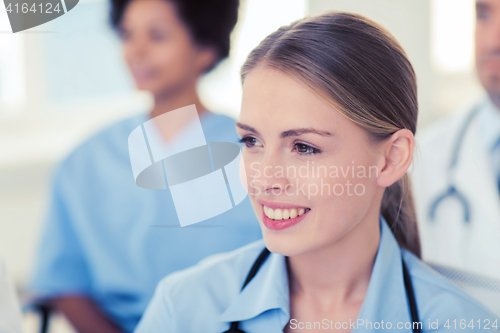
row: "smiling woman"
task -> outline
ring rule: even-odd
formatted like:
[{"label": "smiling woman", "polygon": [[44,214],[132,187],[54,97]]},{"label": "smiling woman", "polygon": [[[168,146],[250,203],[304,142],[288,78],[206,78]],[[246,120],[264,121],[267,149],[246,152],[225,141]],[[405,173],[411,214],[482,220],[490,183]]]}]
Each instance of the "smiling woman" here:
[{"label": "smiling woman", "polygon": [[[238,1],[224,1],[214,2],[210,1],[174,0],[111,0],[112,4],[110,15],[111,23],[121,37],[124,57],[139,90],[149,90],[155,97],[156,106],[152,113],[153,117],[161,114],[161,102],[170,104],[169,111],[184,106],[180,101],[189,100],[195,101],[199,112],[205,111],[196,93],[196,85],[201,75],[211,70],[223,59],[229,55],[230,43],[230,34],[237,20]],[[218,24],[213,24],[216,17]]]},{"label": "smiling woman", "polygon": [[[295,161],[289,157],[288,163],[304,163],[308,157],[325,166],[337,165],[344,166],[354,164],[368,168],[375,165],[381,171],[379,179],[364,179],[362,184],[366,190],[362,198],[341,197],[332,202],[332,197],[325,198],[323,203],[328,209],[316,209],[310,214],[319,214],[318,218],[329,217],[339,221],[334,226],[344,225],[353,228],[369,211],[377,217],[382,204],[382,214],[391,227],[401,245],[420,257],[420,247],[413,204],[406,169],[411,161],[417,118],[416,81],[413,69],[397,42],[380,27],[359,24],[350,31],[342,27],[342,17],[337,17],[334,22],[328,22],[330,17],[326,16],[321,19],[304,23],[295,29],[283,28],[272,34],[257,48],[252,52],[242,69],[242,78],[244,89],[241,115],[237,124],[249,124],[248,117],[257,123],[251,127],[269,129],[283,129],[275,146],[267,146],[266,152],[274,148],[268,163],[275,163],[286,147],[296,156]],[[312,29],[318,22],[339,28],[325,35]],[[340,179],[316,179],[318,188],[325,184],[335,187]],[[258,152],[248,153],[244,156],[246,164],[255,162],[253,156],[262,159],[262,149]],[[245,131],[240,131],[247,148],[252,147],[256,138],[244,135]],[[363,80],[354,80],[349,73],[350,67],[362,74]],[[357,43],[338,45],[347,35],[357,39]],[[380,157],[384,150],[389,152],[390,163],[386,166]],[[321,235],[333,235],[317,228],[318,235],[309,235],[318,243]],[[377,185],[384,185],[388,189],[377,194]],[[291,130],[296,123],[307,128],[302,130]],[[281,184],[278,179],[267,179],[267,183]],[[343,179],[350,184],[362,179]],[[291,29],[295,33],[293,38],[286,38]],[[362,52],[362,48],[373,49],[371,53]],[[352,207],[355,211],[353,216],[346,207]],[[253,180],[263,184],[266,180],[257,179]],[[365,208],[359,207],[362,201],[366,202]],[[378,196],[385,194],[381,204]],[[383,61],[390,56],[392,63]],[[382,38],[386,47],[379,45]],[[374,184],[378,182],[385,180],[385,184]],[[304,120],[304,109],[308,116]],[[394,175],[388,171],[397,171]]]},{"label": "smiling woman", "polygon": [[[382,27],[358,15],[335,12],[300,20],[269,35],[249,56],[242,69],[243,95],[241,113],[236,125],[243,145],[243,162],[249,196],[263,233],[264,242],[257,242],[224,255],[205,260],[194,267],[171,275],[161,282],[136,332],[288,332],[305,329],[371,332],[385,329],[414,332],[443,329],[443,324],[457,319],[482,324],[496,320],[492,315],[420,261],[420,246],[411,194],[406,172],[412,161],[417,115],[416,79],[412,66],[396,40]],[[333,165],[347,171],[332,177],[324,172],[305,175],[300,171],[313,166],[326,171]],[[372,176],[353,172],[355,166],[357,170],[377,170]],[[469,325],[463,331],[476,332]],[[324,189],[334,189],[325,194]]]},{"label": "smiling woman", "polygon": [[[79,333],[120,332],[133,331],[152,296],[157,283],[169,273],[191,266],[209,255],[232,250],[261,238],[261,232],[248,198],[223,214],[209,218],[199,228],[177,229],[182,218],[176,208],[178,201],[170,188],[149,191],[136,186],[127,146],[129,135],[136,129],[144,128],[164,157],[183,151],[188,147],[197,147],[201,137],[203,142],[232,142],[237,136],[233,118],[207,110],[201,102],[196,89],[199,79],[229,53],[230,34],[237,20],[239,0],[112,0],[111,13],[112,22],[121,38],[124,56],[138,89],[148,91],[154,99],[153,108],[141,114],[115,123],[97,133],[78,147],[56,168],[52,188],[49,212],[41,239],[30,289],[44,301],[64,314]],[[168,121],[159,115],[194,104],[198,112],[174,112],[169,114]],[[213,198],[217,199],[220,192],[208,187]],[[231,207],[231,199],[227,196],[226,207]],[[226,185],[221,178],[223,191]]]}]

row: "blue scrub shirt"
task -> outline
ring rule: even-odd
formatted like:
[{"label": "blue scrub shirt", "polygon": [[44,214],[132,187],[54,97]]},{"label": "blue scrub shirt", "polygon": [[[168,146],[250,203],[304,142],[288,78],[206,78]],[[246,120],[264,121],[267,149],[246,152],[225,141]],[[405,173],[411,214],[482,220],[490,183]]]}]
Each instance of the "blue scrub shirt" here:
[{"label": "blue scrub shirt", "polygon": [[[135,333],[167,332],[172,333],[191,332],[220,333],[228,330],[231,321],[241,321],[239,328],[247,332],[282,332],[290,319],[289,290],[285,256],[271,253],[256,275],[241,293],[240,289],[251,267],[265,245],[263,239],[234,251],[207,258],[193,267],[170,275],[161,281]],[[427,266],[411,253],[400,248],[385,219],[381,218],[381,238],[366,296],[356,322],[334,322],[325,317],[317,326],[315,331],[350,329],[354,332],[410,332],[411,317],[403,279],[401,253],[402,253],[411,277],[423,332],[482,332],[485,325],[489,324],[489,328],[483,332],[499,332],[492,327],[496,318],[472,299]],[[307,329],[307,322],[291,322],[291,329]],[[472,319],[474,328],[469,327]],[[449,328],[444,327],[448,321]]]},{"label": "blue scrub shirt", "polygon": [[[30,285],[33,291],[43,297],[53,297],[62,295],[83,294],[93,297],[102,310],[126,331],[131,332],[139,321],[159,281],[172,272],[191,266],[209,255],[238,248],[262,237],[258,221],[248,198],[232,209],[222,214],[191,226],[181,228],[169,190],[153,190],[140,188],[135,184],[128,152],[128,135],[137,127],[149,119],[149,115],[143,114],[117,123],[93,136],[70,154],[57,168],[53,179],[50,210],[44,228]],[[199,117],[207,142],[225,141],[237,143],[238,135],[235,129],[235,119],[205,111]],[[178,140],[184,143],[190,138],[187,134]]]}]

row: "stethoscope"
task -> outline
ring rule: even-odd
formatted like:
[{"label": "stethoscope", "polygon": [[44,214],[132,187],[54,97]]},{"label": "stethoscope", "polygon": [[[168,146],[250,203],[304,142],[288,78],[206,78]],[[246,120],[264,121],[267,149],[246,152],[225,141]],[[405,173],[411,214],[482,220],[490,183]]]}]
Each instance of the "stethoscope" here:
[{"label": "stethoscope", "polygon": [[448,188],[432,202],[429,212],[430,221],[435,221],[435,217],[437,209],[441,202],[447,198],[456,198],[463,208],[464,216],[464,222],[469,225],[471,209],[469,203],[464,195],[456,189],[454,182],[454,172],[457,166],[460,152],[464,139],[466,133],[473,119],[476,117],[480,110],[479,105],[476,105],[466,118],[463,123],[458,134],[453,150],[452,158],[448,167]]},{"label": "stethoscope", "polygon": [[[407,268],[403,259],[402,260],[403,276],[406,293],[408,299],[412,323],[420,323],[419,319],[414,292],[412,285],[410,276]],[[240,291],[241,292],[257,273],[260,267],[265,260],[269,256],[270,252],[267,248],[264,248],[252,266]],[[230,329],[222,333],[246,333],[239,329],[239,321],[235,321],[230,323]],[[412,325],[412,333],[421,333],[421,330],[418,325]]]}]

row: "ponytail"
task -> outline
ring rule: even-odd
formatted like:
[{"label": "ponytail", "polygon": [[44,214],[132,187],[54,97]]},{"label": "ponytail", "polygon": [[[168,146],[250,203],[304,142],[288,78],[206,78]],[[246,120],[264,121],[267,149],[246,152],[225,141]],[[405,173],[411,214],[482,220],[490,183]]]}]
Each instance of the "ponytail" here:
[{"label": "ponytail", "polygon": [[405,175],[391,186],[386,188],[383,197],[381,207],[381,215],[385,218],[401,248],[407,249],[421,259],[421,249],[415,209],[414,205],[410,179],[406,172]]}]

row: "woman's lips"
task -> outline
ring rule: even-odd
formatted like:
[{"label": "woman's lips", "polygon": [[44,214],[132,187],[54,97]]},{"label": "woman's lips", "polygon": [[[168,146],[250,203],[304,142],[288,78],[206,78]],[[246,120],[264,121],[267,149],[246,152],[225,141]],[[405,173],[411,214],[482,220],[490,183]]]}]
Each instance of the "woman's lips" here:
[{"label": "woman's lips", "polygon": [[151,70],[142,70],[132,69],[132,74],[134,78],[137,82],[144,82],[150,80],[155,77],[155,71]]},{"label": "woman's lips", "polygon": [[264,224],[268,229],[277,230],[282,230],[286,228],[290,227],[300,222],[310,211],[310,209],[302,214],[294,218],[292,218],[277,220],[272,219],[267,216],[264,211],[264,205],[261,204],[261,209],[262,219]]}]

